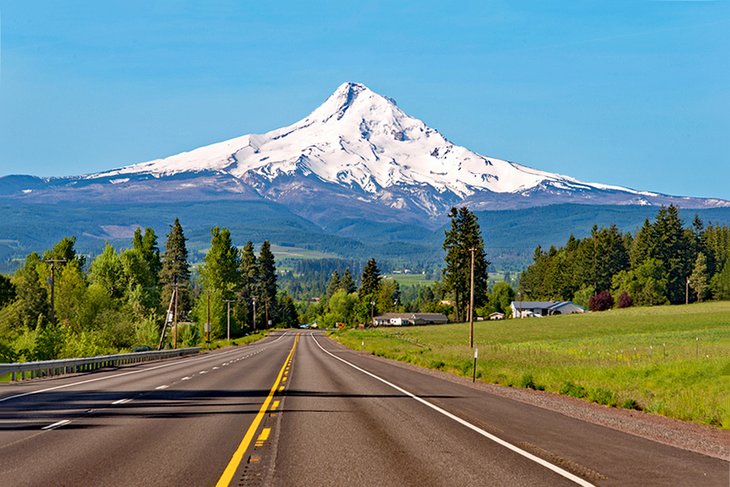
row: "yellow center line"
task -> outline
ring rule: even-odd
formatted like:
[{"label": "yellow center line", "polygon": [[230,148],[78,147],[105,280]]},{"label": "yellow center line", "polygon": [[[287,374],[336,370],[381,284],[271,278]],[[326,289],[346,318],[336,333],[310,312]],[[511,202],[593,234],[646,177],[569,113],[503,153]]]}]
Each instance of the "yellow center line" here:
[{"label": "yellow center line", "polygon": [[276,410],[278,407],[281,401],[277,400],[275,401],[274,401],[272,406],[271,408],[272,410]]},{"label": "yellow center line", "polygon": [[[243,459],[244,455],[251,443],[268,409],[274,395],[275,394],[283,376],[286,365],[291,362],[299,337],[299,335],[295,335],[294,343],[285,362],[280,371],[268,395],[264,401],[258,413],[249,427],[246,433],[223,473],[217,483],[215,487],[227,487],[231,482],[237,470]],[[283,386],[277,390],[283,390]]]}]

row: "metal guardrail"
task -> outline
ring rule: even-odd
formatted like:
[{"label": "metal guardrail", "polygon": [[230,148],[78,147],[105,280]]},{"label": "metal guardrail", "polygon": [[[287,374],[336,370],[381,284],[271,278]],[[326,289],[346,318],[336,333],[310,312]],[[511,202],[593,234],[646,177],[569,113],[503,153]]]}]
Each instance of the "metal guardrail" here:
[{"label": "metal guardrail", "polygon": [[61,375],[71,373],[88,372],[102,368],[164,359],[185,356],[195,354],[201,351],[200,347],[169,350],[140,352],[81,358],[15,363],[0,363],[0,376],[11,373],[11,380],[15,382],[20,374],[20,380]]}]

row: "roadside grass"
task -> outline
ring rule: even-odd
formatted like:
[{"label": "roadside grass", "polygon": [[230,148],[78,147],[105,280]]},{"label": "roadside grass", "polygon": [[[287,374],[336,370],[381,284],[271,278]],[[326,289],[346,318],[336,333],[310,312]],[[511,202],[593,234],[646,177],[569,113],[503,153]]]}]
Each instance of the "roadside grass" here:
[{"label": "roadside grass", "polygon": [[[648,308],[632,308],[579,315],[475,323],[475,346],[480,350],[476,376],[482,381],[513,387],[525,387],[559,393],[610,406],[647,411],[678,419],[730,429],[730,302],[714,302],[683,306],[667,306]],[[332,337],[355,350],[363,349],[373,354],[468,377],[472,376],[473,352],[468,346],[468,324],[338,331]]]},{"label": "roadside grass", "polygon": [[208,351],[218,349],[223,347],[245,345],[255,342],[268,336],[269,330],[263,330],[241,337],[233,339],[229,341],[224,338],[212,340],[208,345],[203,339],[200,344],[202,351]]}]

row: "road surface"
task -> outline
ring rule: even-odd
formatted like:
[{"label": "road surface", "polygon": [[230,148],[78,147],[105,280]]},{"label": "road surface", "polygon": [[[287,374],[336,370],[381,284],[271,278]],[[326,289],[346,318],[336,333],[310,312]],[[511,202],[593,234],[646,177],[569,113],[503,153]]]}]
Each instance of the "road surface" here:
[{"label": "road surface", "polygon": [[0,389],[0,486],[84,485],[231,486],[272,485],[280,486],[361,485],[373,486],[562,485],[649,485],[730,486],[730,463],[672,447],[578,420],[383,361],[340,346],[317,332],[287,332],[273,333],[269,338],[248,346],[231,347],[198,356],[132,366],[88,374],[2,385]]}]

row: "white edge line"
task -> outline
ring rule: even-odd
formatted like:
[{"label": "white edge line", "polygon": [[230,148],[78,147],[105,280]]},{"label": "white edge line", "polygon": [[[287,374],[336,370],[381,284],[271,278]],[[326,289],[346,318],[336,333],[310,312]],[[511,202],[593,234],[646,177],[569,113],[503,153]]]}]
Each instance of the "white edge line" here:
[{"label": "white edge line", "polygon": [[55,429],[70,423],[72,421],[68,420],[62,420],[47,426],[46,426],[40,429],[44,430],[48,430]]},{"label": "white edge line", "polygon": [[170,386],[168,385],[162,385],[157,387],[156,386],[155,390],[161,390],[166,389]]},{"label": "white edge line", "polygon": [[486,431],[451,413],[392,383],[337,356],[328,351],[321,346],[313,334],[312,338],[320,349],[332,357],[367,375],[381,382],[406,395],[445,416],[512,451],[526,458],[535,462],[575,483],[584,487],[595,487],[594,485],[579,477],[504,440],[491,434]]},{"label": "white edge line", "polygon": [[[192,361],[200,360],[204,360],[211,357],[208,355],[199,356],[199,355],[187,360],[181,360],[152,367],[140,370],[136,370],[110,376],[100,377],[58,386],[15,395],[0,399],[0,403],[23,397],[65,388],[71,387],[75,385],[81,385],[93,382],[115,378],[128,375],[141,373],[182,364]],[[267,347],[288,335],[286,332],[271,342],[263,344]],[[219,354],[221,355],[235,352],[239,349],[235,349]],[[255,342],[250,345],[255,346],[259,344]]]},{"label": "white edge line", "polygon": [[132,399],[130,398],[124,398],[126,399],[121,399],[113,402],[110,404],[115,405],[119,405],[127,403],[132,401]]}]

